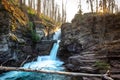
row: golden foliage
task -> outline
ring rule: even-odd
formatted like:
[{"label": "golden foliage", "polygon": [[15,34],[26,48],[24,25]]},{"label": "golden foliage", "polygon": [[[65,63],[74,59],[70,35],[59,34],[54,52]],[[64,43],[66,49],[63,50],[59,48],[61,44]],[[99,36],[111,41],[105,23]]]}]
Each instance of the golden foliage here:
[{"label": "golden foliage", "polygon": [[[27,23],[27,18],[23,12],[16,6],[12,4],[8,1],[6,0],[2,0],[2,3],[7,11],[10,13],[11,13],[13,18],[12,17],[13,22],[17,21],[22,25],[26,25]],[[13,23],[14,27],[16,23]]]}]

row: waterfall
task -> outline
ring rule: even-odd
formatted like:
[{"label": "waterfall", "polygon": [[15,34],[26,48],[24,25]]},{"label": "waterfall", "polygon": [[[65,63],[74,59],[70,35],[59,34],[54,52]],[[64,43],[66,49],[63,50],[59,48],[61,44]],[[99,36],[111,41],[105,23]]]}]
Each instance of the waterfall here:
[{"label": "waterfall", "polygon": [[[64,67],[62,67],[63,62],[62,62],[57,59],[56,60],[57,51],[59,47],[60,38],[61,30],[58,30],[53,37],[53,40],[57,40],[56,44],[55,42],[52,49],[50,52],[50,55],[42,56],[38,56],[37,61],[31,62],[24,64],[23,68],[24,67],[25,68],[29,68],[39,70],[56,70],[56,71],[60,70],[64,70]],[[11,71],[0,75],[0,80],[69,80],[69,77],[64,76],[55,74],[47,74],[43,73],[27,72],[15,71]]]},{"label": "waterfall", "polygon": [[50,59],[55,60],[56,60],[57,53],[59,46],[60,39],[61,33],[61,29],[60,29],[56,32],[55,33],[53,37],[53,40],[57,40],[56,44],[55,42],[52,49],[50,52]]},{"label": "waterfall", "polygon": [[61,29],[58,30],[58,31],[54,33],[53,40],[60,40],[61,33]]},{"label": "waterfall", "polygon": [[53,47],[50,53],[50,57],[52,60],[56,60],[57,53],[59,46],[60,39],[59,41],[58,39],[57,43],[54,43]]}]

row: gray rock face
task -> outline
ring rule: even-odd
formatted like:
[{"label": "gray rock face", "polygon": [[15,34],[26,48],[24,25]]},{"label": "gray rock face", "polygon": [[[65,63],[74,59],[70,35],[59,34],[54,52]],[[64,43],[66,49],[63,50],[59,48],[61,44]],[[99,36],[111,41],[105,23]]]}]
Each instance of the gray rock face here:
[{"label": "gray rock face", "polygon": [[0,47],[0,51],[6,52],[7,50],[8,52],[8,44],[1,44]]},{"label": "gray rock face", "polygon": [[8,49],[7,36],[5,35],[1,35],[0,42],[0,52],[7,52],[8,50]]},{"label": "gray rock face", "polygon": [[[77,14],[73,20],[72,19],[72,23],[66,23],[61,26],[62,35],[61,36],[60,51],[58,55],[65,63],[66,68],[71,71],[88,72],[94,73],[99,72],[97,69],[97,67],[95,65],[97,61],[104,61],[113,66],[110,67],[113,69],[118,67],[119,63],[118,62],[116,62],[120,60],[120,50],[117,48],[120,48],[120,35],[119,37],[120,31],[120,23],[119,25],[120,18],[120,14],[107,14],[103,15],[95,14],[92,15],[88,13],[81,16],[80,14]],[[116,65],[117,67],[115,67]]]},{"label": "gray rock face", "polygon": [[[0,9],[0,17],[1,15],[0,20],[0,27],[1,25],[0,30],[0,34],[4,34],[4,35],[9,33],[9,29],[11,20],[10,21],[9,15],[5,10],[1,10],[1,7]],[[6,18],[5,19],[5,17],[6,17]]]},{"label": "gray rock face", "polygon": [[[11,4],[13,3],[6,5],[11,7],[8,11],[7,8],[6,9],[4,4],[3,6],[1,2],[4,0],[0,0],[0,33],[0,65],[7,66],[12,66],[17,67],[23,65],[23,63],[24,63],[35,60],[38,55],[44,55],[49,54],[49,53],[54,42],[50,41],[45,41],[47,42],[41,41],[42,38],[46,36],[47,38],[47,34],[46,33],[50,31],[51,37],[53,34],[54,30],[53,28],[57,28],[52,26],[54,25],[51,25],[52,29],[51,27],[49,31],[49,29],[47,29],[45,25],[41,23],[42,21],[43,20],[36,15],[32,15],[28,13],[25,11],[27,8],[23,10],[24,9],[20,10],[15,4]],[[29,22],[33,22],[35,25],[32,26],[34,31],[36,31],[35,33],[32,33],[32,29],[30,29],[30,25],[27,18],[29,18]],[[40,38],[40,39],[37,38],[41,37]],[[16,14],[19,13],[21,14]],[[25,13],[26,15],[23,14]],[[37,21],[39,22],[36,22]],[[36,27],[36,30],[35,29]],[[25,61],[27,62],[24,62]]]}]

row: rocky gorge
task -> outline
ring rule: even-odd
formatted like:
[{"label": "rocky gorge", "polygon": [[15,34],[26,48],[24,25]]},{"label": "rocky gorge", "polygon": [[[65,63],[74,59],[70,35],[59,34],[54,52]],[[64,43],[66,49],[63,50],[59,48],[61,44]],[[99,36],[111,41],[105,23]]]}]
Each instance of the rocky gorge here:
[{"label": "rocky gorge", "polygon": [[[71,23],[65,23],[60,27],[53,21],[44,15],[35,13],[35,11],[29,7],[28,7],[24,5],[20,6],[9,2],[9,1],[4,0],[0,0],[0,31],[0,65],[2,66],[6,66],[10,67],[12,66],[16,67],[20,67],[24,65],[24,64],[28,62],[35,61],[37,57],[38,56],[45,55],[50,53],[51,48],[56,41],[57,40],[51,40],[54,33],[58,28],[61,28],[62,33],[61,34],[61,39],[60,46],[58,52],[58,56],[60,60],[64,61],[64,65],[63,65],[66,69],[66,71],[76,72],[89,73],[97,74],[98,73],[103,74],[107,72],[111,72],[110,73],[115,80],[119,80],[120,78],[120,34],[119,36],[120,30],[120,13],[112,14],[94,13],[76,14],[74,18]],[[96,78],[91,78],[91,80],[101,80],[102,79]],[[84,80],[90,80],[89,78],[83,76]],[[78,77],[73,78],[72,80],[76,80],[77,78]]]},{"label": "rocky gorge", "polygon": [[120,13],[116,14],[98,14],[94,13],[94,14],[91,13],[79,14],[80,13],[76,14],[73,20],[72,19],[72,23],[66,23],[62,25],[61,30],[62,31],[60,47],[58,56],[65,62],[65,67],[66,67],[68,71],[80,72],[95,73],[104,73],[108,70],[110,70],[110,73],[113,74],[117,74],[117,76],[112,76],[117,78],[115,78],[115,80],[119,80],[120,79],[119,75],[120,71],[120,62],[119,64],[120,58],[120,35],[119,37],[120,31]]},{"label": "rocky gorge", "polygon": [[[11,66],[18,67],[22,66],[27,62],[36,60],[37,56],[40,55],[45,55],[49,53],[54,42],[57,42],[55,41],[50,41],[50,37],[51,38],[56,26],[54,23],[42,15],[42,18],[37,15],[34,10],[26,6],[19,7],[19,6],[15,4],[5,0],[1,0],[0,3],[0,27],[1,25],[0,30],[0,65],[3,66]],[[50,26],[52,27],[48,33],[48,30]],[[50,34],[49,35],[49,36],[46,35]]]}]

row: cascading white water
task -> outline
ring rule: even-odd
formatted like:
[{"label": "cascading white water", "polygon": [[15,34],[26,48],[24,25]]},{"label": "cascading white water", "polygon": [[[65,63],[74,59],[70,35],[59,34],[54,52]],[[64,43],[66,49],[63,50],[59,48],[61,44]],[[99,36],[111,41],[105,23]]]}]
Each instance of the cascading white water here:
[{"label": "cascading white water", "polygon": [[60,29],[56,32],[55,33],[53,37],[53,40],[60,40],[61,34],[61,29]]},{"label": "cascading white water", "polygon": [[[53,40],[57,40],[56,44],[55,42],[52,49],[50,53],[50,55],[44,56],[38,56],[37,61],[32,62],[28,63],[27,63],[22,67],[27,68],[28,68],[40,70],[64,70],[64,68],[62,66],[63,62],[62,62],[57,59],[56,60],[57,51],[59,47],[59,42],[60,42],[59,38],[61,33],[61,30],[58,30],[58,33],[57,31],[53,37]],[[52,74],[47,74],[41,73],[29,72],[13,71],[9,72],[8,72],[0,75],[0,80],[69,80],[69,79],[68,77]]]},{"label": "cascading white water", "polygon": [[60,39],[59,41],[58,39],[57,43],[54,43],[53,48],[50,53],[50,59],[52,60],[56,60],[57,53],[59,46]]}]

